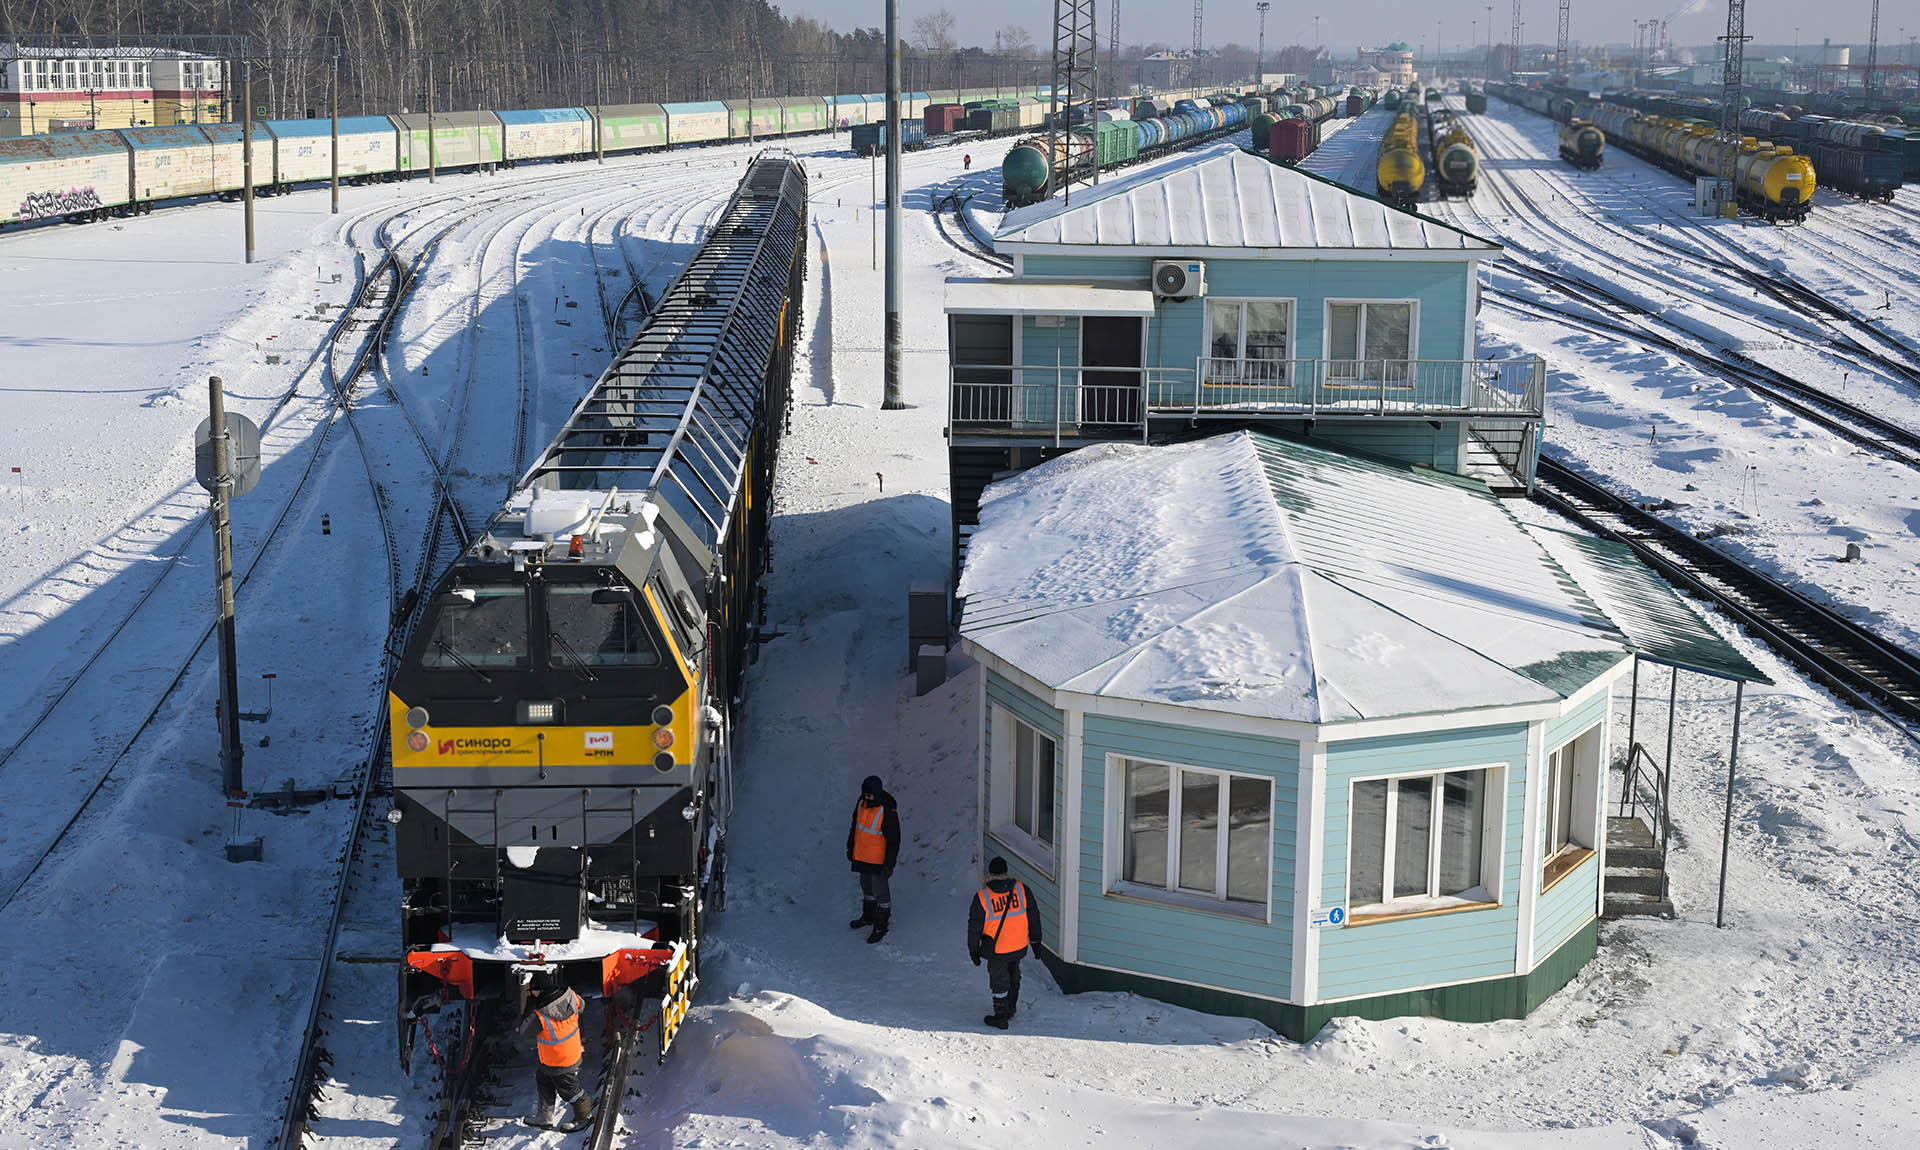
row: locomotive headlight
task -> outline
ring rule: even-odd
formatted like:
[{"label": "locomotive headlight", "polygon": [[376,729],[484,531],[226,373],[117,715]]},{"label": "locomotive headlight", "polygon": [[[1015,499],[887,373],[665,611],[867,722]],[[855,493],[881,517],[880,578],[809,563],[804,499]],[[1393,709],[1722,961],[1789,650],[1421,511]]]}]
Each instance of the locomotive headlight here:
[{"label": "locomotive headlight", "polygon": [[662,705],[654,708],[651,717],[654,724],[658,726],[669,726],[673,720],[673,712],[669,707]]},{"label": "locomotive headlight", "polygon": [[409,732],[406,738],[406,745],[408,749],[416,753],[425,751],[429,744],[429,739],[425,732],[420,730],[414,730]]},{"label": "locomotive headlight", "polygon": [[652,737],[652,742],[658,749],[665,750],[673,745],[675,738],[673,731],[666,727],[657,728]]},{"label": "locomotive headlight", "polygon": [[415,706],[406,711],[405,720],[409,728],[416,731],[425,728],[429,722],[429,713],[424,707]]},{"label": "locomotive headlight", "polygon": [[521,700],[520,705],[520,719],[521,723],[548,724],[556,721],[557,710],[556,703],[551,700]]},{"label": "locomotive headlight", "polygon": [[397,807],[389,810],[385,815],[386,821],[396,826],[402,821],[403,815],[401,810]]}]

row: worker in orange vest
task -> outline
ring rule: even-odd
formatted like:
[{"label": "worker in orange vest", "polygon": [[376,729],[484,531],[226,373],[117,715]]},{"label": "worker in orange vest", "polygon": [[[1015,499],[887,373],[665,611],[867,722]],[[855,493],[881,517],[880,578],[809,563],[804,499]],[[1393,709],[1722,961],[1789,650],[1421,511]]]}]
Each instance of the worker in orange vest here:
[{"label": "worker in orange vest", "polygon": [[[592,1101],[580,1084],[579,1073],[584,1051],[579,1031],[583,1003],[580,997],[562,982],[557,974],[543,973],[530,986],[529,1009],[520,1023],[520,1034],[535,1039],[539,1062],[536,1077],[540,1108],[525,1120],[529,1125],[571,1132],[584,1128],[592,1118]],[[562,1103],[571,1107],[571,1117],[566,1117]]]},{"label": "worker in orange vest", "polygon": [[1016,1012],[1021,982],[1019,966],[1029,947],[1042,943],[1039,916],[1030,913],[1030,896],[1023,883],[1009,875],[1006,859],[996,856],[988,864],[988,880],[970,903],[968,930],[969,952],[975,966],[986,960],[994,1011],[982,1019],[984,1024],[1005,1031]]},{"label": "worker in orange vest", "polygon": [[862,781],[861,792],[853,812],[846,851],[852,870],[859,874],[863,913],[848,924],[853,929],[868,925],[872,928],[866,940],[870,944],[879,942],[888,931],[891,909],[889,880],[897,861],[900,839],[899,819],[896,802],[877,775],[871,775]]}]

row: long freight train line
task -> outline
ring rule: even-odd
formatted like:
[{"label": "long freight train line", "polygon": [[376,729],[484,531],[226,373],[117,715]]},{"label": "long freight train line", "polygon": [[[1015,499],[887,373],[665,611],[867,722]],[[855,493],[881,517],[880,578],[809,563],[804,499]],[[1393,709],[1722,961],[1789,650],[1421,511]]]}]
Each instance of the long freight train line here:
[{"label": "long freight train line", "polygon": [[1920,743],[1920,659],[1850,620],[1742,564],[1545,456],[1539,462],[1534,498],[1604,537],[1626,543],[1671,582],[1712,602],[1814,678],[1849,701],[1887,719],[1904,737]]}]

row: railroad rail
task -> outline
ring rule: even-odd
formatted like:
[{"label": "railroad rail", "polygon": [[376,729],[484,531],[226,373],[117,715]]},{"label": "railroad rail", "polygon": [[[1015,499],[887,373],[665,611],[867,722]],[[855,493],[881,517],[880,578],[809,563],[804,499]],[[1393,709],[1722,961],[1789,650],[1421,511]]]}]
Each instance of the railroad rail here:
[{"label": "railroad rail", "polygon": [[1752,569],[1557,462],[1543,456],[1539,463],[1534,499],[1598,534],[1630,545],[1641,558],[1671,582],[1711,602],[1775,648],[1785,658],[1843,698],[1888,720],[1907,738],[1920,744],[1920,658],[1855,622]]},{"label": "railroad rail", "polygon": [[[966,205],[977,191],[962,196],[959,187],[934,200],[932,208],[936,228],[946,242],[964,254],[1000,269],[1010,271],[1014,265],[1012,260],[994,250],[990,242],[976,231],[965,210]],[[946,218],[950,212],[961,234],[967,238],[963,241],[956,237]]]}]

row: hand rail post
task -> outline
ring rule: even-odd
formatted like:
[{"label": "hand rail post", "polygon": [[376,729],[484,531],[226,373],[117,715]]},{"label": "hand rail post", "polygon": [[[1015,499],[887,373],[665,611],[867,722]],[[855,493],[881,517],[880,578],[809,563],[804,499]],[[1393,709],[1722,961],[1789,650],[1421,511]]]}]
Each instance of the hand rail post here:
[{"label": "hand rail post", "polygon": [[[1637,718],[1637,688],[1641,657],[1636,653],[1633,657],[1630,686],[1629,721],[1628,741],[1629,747],[1626,762],[1626,791],[1631,789],[1632,770],[1634,769],[1633,751],[1638,745],[1636,736]],[[1627,794],[1622,794],[1622,817],[1626,817],[1626,804]]]}]

